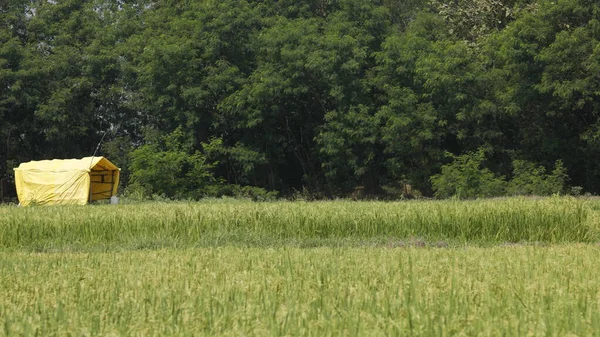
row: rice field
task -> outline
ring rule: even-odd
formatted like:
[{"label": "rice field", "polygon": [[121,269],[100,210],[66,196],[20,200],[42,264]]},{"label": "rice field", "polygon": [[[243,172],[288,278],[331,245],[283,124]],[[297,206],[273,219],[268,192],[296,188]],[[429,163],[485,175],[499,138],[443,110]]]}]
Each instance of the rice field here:
[{"label": "rice field", "polygon": [[515,247],[438,249],[432,248],[275,248],[271,249],[234,247],[99,253],[0,253],[0,319],[3,335],[86,336],[369,336],[450,336],[456,335],[517,336],[594,336],[600,333],[599,248],[588,244],[552,247],[519,246]]},{"label": "rice field", "polygon": [[352,202],[348,201],[313,202],[279,202],[257,203],[242,201],[211,201],[196,203],[151,203],[132,205],[101,205],[85,207],[30,207],[26,208],[6,207],[0,208],[0,249],[21,249],[37,251],[93,250],[208,247],[232,245],[253,247],[298,246],[302,247],[400,244],[413,240],[432,244],[443,242],[454,245],[476,245],[528,242],[548,243],[589,242],[600,242],[600,229],[592,203],[572,198],[526,199],[525,198],[473,201]]},{"label": "rice field", "polygon": [[195,203],[157,203],[119,206],[0,208],[0,336],[520,336],[600,336],[600,252],[597,210],[600,202],[572,198],[510,199],[476,201],[360,202],[343,201],[310,203],[294,202],[256,203],[218,200]]}]

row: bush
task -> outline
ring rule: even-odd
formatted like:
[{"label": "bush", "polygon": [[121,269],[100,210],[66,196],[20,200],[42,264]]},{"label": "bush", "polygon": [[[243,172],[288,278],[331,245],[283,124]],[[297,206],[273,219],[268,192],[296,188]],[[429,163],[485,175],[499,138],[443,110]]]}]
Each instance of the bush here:
[{"label": "bush", "polygon": [[513,177],[508,186],[507,192],[511,195],[538,195],[542,196],[565,192],[565,186],[568,179],[567,171],[560,160],[555,163],[555,167],[551,174],[546,174],[546,169],[542,166],[536,167],[533,163],[522,160],[515,160],[513,163]]},{"label": "bush", "polygon": [[452,163],[442,166],[441,173],[433,176],[430,179],[436,197],[441,198],[455,197],[462,198],[471,198],[490,197],[504,195],[506,188],[506,183],[503,178],[497,176],[487,168],[482,167],[485,157],[485,152],[481,149],[476,152],[471,152],[458,156],[446,154],[454,159]]},{"label": "bush", "polygon": [[209,195],[213,197],[231,197],[238,198],[247,199],[255,201],[272,201],[277,199],[278,195],[278,191],[269,191],[263,188],[252,186],[242,186],[234,184],[224,184],[218,185],[212,187]]},{"label": "bush", "polygon": [[442,166],[441,173],[431,177],[432,186],[436,197],[441,198],[455,197],[460,198],[472,198],[500,196],[505,194],[512,195],[533,195],[544,196],[566,192],[567,172],[560,160],[555,163],[555,167],[551,174],[547,174],[545,168],[523,160],[513,160],[513,176],[509,183],[502,177],[497,176],[488,169],[482,166],[486,155],[481,149],[476,152],[471,152],[458,156],[447,154],[454,159],[452,163]]},{"label": "bush", "polygon": [[129,168],[131,172],[130,182],[125,193],[125,197],[133,201],[147,200],[164,201],[169,200],[198,199],[206,197],[221,197],[225,196],[249,199],[256,201],[275,200],[279,193],[252,186],[242,186],[235,184],[226,184],[221,180],[214,177],[212,170],[219,163],[215,161],[209,161],[203,153],[193,150],[193,146],[185,141],[189,138],[178,128],[172,133],[155,139],[133,151],[131,155]]},{"label": "bush", "polygon": [[142,146],[132,152],[130,168],[131,174],[129,190],[134,194],[147,196],[154,195],[159,195],[172,199],[184,199],[189,198],[196,199],[206,195],[211,186],[218,184],[211,171],[214,164],[207,162],[203,154],[197,151],[192,151],[192,147],[185,144],[185,138],[182,130],[178,129],[172,133],[162,137],[157,141]]}]

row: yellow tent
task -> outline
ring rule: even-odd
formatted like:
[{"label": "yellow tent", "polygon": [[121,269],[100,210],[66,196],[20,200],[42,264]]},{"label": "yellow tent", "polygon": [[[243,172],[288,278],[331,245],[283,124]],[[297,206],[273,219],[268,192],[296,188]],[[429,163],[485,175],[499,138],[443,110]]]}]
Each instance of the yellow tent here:
[{"label": "yellow tent", "polygon": [[21,164],[15,171],[15,183],[19,201],[22,206],[33,204],[39,205],[44,204],[71,204],[84,205],[91,201],[108,199],[116,195],[119,181],[120,169],[103,157],[86,157],[81,159],[53,160],[33,161]]}]

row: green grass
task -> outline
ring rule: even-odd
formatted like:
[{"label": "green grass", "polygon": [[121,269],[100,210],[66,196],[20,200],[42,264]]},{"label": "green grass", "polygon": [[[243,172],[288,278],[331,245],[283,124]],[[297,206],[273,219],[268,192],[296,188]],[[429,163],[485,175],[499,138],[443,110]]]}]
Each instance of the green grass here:
[{"label": "green grass", "polygon": [[0,249],[11,249],[36,251],[73,250],[79,251],[125,249],[210,247],[231,245],[261,247],[292,246],[306,247],[315,246],[347,246],[399,244],[419,240],[433,244],[441,241],[456,245],[472,244],[485,245],[512,242],[563,243],[576,242],[598,242],[600,238],[595,214],[589,202],[570,198],[529,199],[511,198],[479,201],[350,202],[344,201],[307,203],[303,202],[282,202],[260,203],[242,202],[160,203],[115,206],[103,205],[84,207],[32,207],[28,208],[6,207],[0,208]]},{"label": "green grass", "polygon": [[538,199],[512,198],[475,201],[348,202],[280,202],[258,203],[214,200],[196,203],[150,203],[134,205],[73,207],[0,207],[0,336],[522,336],[600,336],[600,269],[599,200],[556,198]]},{"label": "green grass", "polygon": [[432,248],[275,248],[271,249],[232,247],[99,253],[0,253],[0,335],[91,336],[445,336],[519,336],[596,336],[600,334],[599,268],[600,248],[592,245],[568,245],[549,247],[521,246],[512,247],[436,249]]}]

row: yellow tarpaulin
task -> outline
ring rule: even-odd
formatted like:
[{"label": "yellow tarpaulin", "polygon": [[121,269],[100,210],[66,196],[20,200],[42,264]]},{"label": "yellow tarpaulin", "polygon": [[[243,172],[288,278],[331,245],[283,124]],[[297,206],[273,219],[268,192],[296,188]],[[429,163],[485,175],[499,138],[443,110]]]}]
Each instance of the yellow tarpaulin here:
[{"label": "yellow tarpaulin", "polygon": [[21,164],[15,171],[15,183],[19,201],[22,206],[33,204],[39,205],[48,204],[73,204],[84,205],[91,201],[107,199],[117,194],[120,173],[120,169],[103,157],[86,157],[81,159],[53,160],[34,161]]}]

